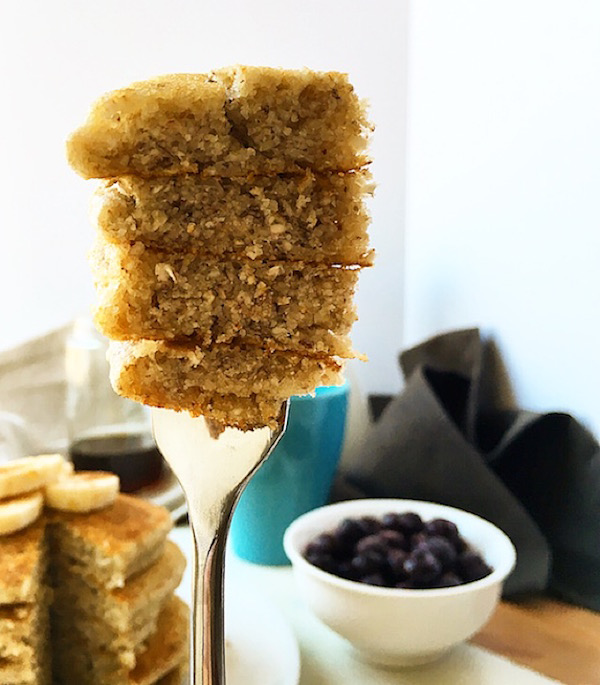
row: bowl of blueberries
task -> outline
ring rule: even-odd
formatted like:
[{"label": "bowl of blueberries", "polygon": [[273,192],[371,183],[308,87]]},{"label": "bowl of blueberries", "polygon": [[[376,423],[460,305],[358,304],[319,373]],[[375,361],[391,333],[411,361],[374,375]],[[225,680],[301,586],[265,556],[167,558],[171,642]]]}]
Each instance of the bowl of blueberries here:
[{"label": "bowl of blueberries", "polygon": [[451,648],[473,636],[489,619],[501,595],[503,583],[515,565],[516,552],[509,538],[493,524],[466,511],[430,502],[394,499],[362,499],[328,505],[302,515],[289,526],[284,537],[284,548],[292,564],[298,588],[305,602],[321,621],[351,643],[363,659],[387,667],[413,666],[435,660]]}]

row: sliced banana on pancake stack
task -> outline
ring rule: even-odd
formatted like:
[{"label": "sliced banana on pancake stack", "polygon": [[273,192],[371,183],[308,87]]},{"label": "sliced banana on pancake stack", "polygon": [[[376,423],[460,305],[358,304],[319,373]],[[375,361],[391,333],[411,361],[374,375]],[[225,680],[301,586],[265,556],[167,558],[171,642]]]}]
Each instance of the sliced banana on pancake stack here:
[{"label": "sliced banana on pancake stack", "polygon": [[41,514],[44,504],[51,508],[69,512],[85,513],[106,507],[114,502],[119,492],[119,478],[114,474],[102,472],[83,472],[73,473],[73,466],[58,454],[49,454],[22,458],[0,465],[0,535],[7,535],[23,529],[32,524]]},{"label": "sliced banana on pancake stack", "polygon": [[46,502],[47,506],[61,511],[85,513],[109,506],[115,501],[119,491],[119,479],[115,474],[103,472],[78,472],[56,481],[46,486],[45,491]]},{"label": "sliced banana on pancake stack", "polygon": [[21,530],[36,521],[42,510],[44,501],[42,493],[38,491],[29,494],[16,497],[6,500],[0,501],[0,535],[6,535]]}]

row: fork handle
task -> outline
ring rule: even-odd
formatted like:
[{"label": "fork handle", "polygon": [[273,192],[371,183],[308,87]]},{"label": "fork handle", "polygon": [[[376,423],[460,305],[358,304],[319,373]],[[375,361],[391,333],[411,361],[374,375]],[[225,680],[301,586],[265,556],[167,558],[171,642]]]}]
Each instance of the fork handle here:
[{"label": "fork handle", "polygon": [[210,522],[205,518],[196,519],[190,510],[190,524],[195,541],[194,550],[193,583],[192,663],[193,685],[226,685],[225,664],[224,611],[224,575],[227,532],[235,504],[241,492],[241,488],[224,500]]},{"label": "fork handle", "polygon": [[194,539],[192,647],[191,651],[192,685],[225,685],[224,590],[224,568],[227,533],[235,506],[247,483],[270,453],[285,430],[289,401],[283,404],[275,428],[266,426],[245,432],[233,427],[228,427],[216,433],[204,417],[193,417],[187,413],[157,408],[153,409],[153,431],[158,446],[178,479],[186,497],[190,523]]}]

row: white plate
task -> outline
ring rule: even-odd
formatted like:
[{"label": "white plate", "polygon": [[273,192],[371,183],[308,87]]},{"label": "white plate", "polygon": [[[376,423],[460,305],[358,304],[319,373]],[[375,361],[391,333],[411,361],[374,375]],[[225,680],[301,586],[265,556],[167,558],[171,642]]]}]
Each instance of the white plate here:
[{"label": "white plate", "polygon": [[[300,674],[300,655],[297,641],[288,623],[274,604],[241,576],[237,574],[228,576],[225,591],[226,670],[228,685],[298,685]],[[191,537],[187,528],[175,528],[170,537],[183,549],[188,561],[188,566],[177,594],[191,605]]]},{"label": "white plate", "polygon": [[238,590],[227,593],[226,614],[226,665],[228,685],[298,685],[300,673],[300,659],[298,645],[288,624],[276,608],[268,600],[242,593]]}]

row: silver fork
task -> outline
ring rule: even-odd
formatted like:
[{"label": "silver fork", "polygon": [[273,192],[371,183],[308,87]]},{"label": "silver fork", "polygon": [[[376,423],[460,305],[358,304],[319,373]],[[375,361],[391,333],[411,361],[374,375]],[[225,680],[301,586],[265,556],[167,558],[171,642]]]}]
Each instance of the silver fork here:
[{"label": "silver fork", "polygon": [[191,685],[225,685],[224,594],[224,561],[227,532],[235,506],[245,486],[267,457],[283,434],[286,425],[289,401],[282,405],[276,429],[266,427],[247,432],[229,427],[217,433],[210,422],[202,417],[193,418],[187,413],[161,409],[152,409],[153,432],[158,447],[179,481],[186,497],[194,544]]}]

